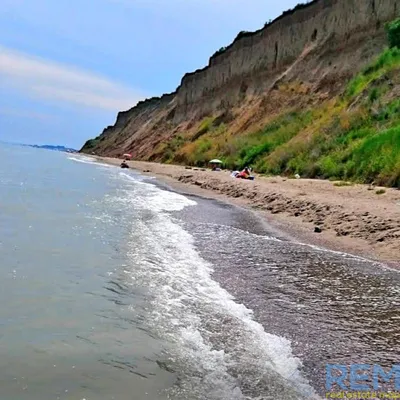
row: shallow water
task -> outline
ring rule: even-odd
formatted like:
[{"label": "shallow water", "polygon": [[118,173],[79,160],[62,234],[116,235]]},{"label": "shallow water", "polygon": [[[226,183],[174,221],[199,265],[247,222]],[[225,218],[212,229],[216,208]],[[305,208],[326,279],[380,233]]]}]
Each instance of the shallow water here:
[{"label": "shallow water", "polygon": [[0,386],[3,400],[91,399],[169,399],[173,400],[308,399],[315,397],[314,387],[323,394],[323,365],[329,360],[390,362],[400,355],[396,321],[399,316],[398,275],[384,270],[369,262],[277,239],[261,221],[251,213],[216,202],[172,192],[166,187],[137,173],[95,163],[89,158],[26,148],[0,146],[0,302]]},{"label": "shallow water", "polygon": [[[215,218],[206,212],[209,203],[199,201],[197,216],[185,225],[192,233],[203,258],[216,266],[213,277],[239,301],[255,311],[255,318],[270,333],[285,337],[290,340],[294,354],[302,359],[304,373],[322,396],[325,391],[325,364],[377,364],[390,369],[393,364],[397,364],[400,353],[400,277],[398,272],[386,268],[382,265],[362,258],[276,238],[251,212],[243,219],[243,211],[237,213],[237,220],[228,226],[215,222]],[[393,388],[393,382],[382,386],[381,390]],[[220,205],[219,215],[223,214],[226,206]],[[247,222],[242,227],[242,220]]]}]

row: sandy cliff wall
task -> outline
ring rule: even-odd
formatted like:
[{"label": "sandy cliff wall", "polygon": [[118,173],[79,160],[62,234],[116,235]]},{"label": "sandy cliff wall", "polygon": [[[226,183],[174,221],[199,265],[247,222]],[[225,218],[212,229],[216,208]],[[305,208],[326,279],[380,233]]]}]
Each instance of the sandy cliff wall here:
[{"label": "sandy cliff wall", "polygon": [[[351,52],[355,44],[382,36],[383,23],[394,18],[400,8],[400,0],[320,0],[279,19],[266,28],[235,42],[222,54],[211,59],[208,68],[185,76],[178,91],[178,107],[182,107],[180,118],[183,119],[192,106],[201,102],[204,97],[219,95],[213,102],[213,107],[224,102],[230,103],[232,98],[236,98],[240,91],[258,92],[265,91],[274,80],[279,72],[283,72],[301,56],[307,48],[313,50],[316,46],[321,53],[326,52],[345,51],[347,47]],[[321,76],[316,62],[314,68],[299,72],[308,80]],[[336,59],[341,58],[345,65],[339,66],[339,70],[344,71],[352,66],[353,62],[344,59],[343,55],[335,54]],[[368,58],[375,53],[374,49],[362,47],[368,52],[364,56]],[[226,96],[221,88],[227,87]],[[355,54],[356,62],[360,56]]]},{"label": "sandy cliff wall", "polygon": [[168,139],[178,130],[178,126],[184,124],[184,129],[189,129],[194,120],[199,120],[205,116],[229,109],[250,98],[265,96],[277,82],[295,80],[309,83],[315,91],[334,92],[340,90],[347,78],[356,72],[385,46],[384,23],[395,18],[400,13],[400,0],[316,0],[311,3],[292,12],[288,12],[264,28],[256,32],[247,34],[232,43],[223,53],[211,58],[207,67],[184,76],[180,85],[175,93],[143,102],[130,110],[119,114],[115,125],[106,129],[91,149],[84,147],[84,151],[92,151],[113,156],[129,149],[137,158],[148,158],[153,155],[159,143]]},{"label": "sandy cliff wall", "polygon": [[[172,109],[172,117],[174,112],[174,103],[175,93],[170,93],[157,98],[153,98],[140,102],[130,110],[119,112],[115,124],[104,129],[100,136],[93,140],[96,144],[88,146],[90,141],[86,142],[82,150],[89,153],[104,154],[118,156],[127,151],[132,151],[132,147],[135,146],[134,154],[137,155],[139,150],[137,145],[138,137],[144,147],[140,153],[151,152],[158,143],[162,141],[162,137],[153,136],[147,133],[154,130],[156,121],[165,118],[172,118],[167,115]],[[147,138],[151,137],[151,140],[144,140]]]}]

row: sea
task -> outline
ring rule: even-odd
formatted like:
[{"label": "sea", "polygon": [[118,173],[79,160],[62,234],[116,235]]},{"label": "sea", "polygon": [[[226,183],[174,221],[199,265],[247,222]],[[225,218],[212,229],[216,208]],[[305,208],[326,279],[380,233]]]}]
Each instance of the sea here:
[{"label": "sea", "polygon": [[87,156],[9,145],[0,145],[0,400],[267,400],[316,399],[323,396],[324,364],[332,361],[344,363],[373,361],[388,366],[400,355],[398,324],[400,314],[398,273],[368,260],[299,243],[277,233],[253,212],[191,194],[176,191],[154,178],[101,163]]}]

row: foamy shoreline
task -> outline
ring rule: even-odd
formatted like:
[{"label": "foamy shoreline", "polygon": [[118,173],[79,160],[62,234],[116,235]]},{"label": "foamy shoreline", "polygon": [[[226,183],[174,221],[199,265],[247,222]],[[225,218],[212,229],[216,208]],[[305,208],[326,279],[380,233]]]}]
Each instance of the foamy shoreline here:
[{"label": "foamy shoreline", "polygon": [[[365,185],[335,186],[333,182],[318,180],[301,179],[297,180],[278,177],[256,177],[256,181],[245,181],[232,178],[228,171],[213,172],[196,168],[188,169],[181,166],[135,161],[130,161],[128,165],[144,174],[150,174],[165,181],[178,190],[220,200],[240,206],[253,208],[265,218],[270,225],[300,241],[332,250],[345,252],[383,262],[394,268],[400,268],[400,190],[384,188],[385,193],[380,195],[376,193],[379,188],[372,188]],[[114,158],[96,157],[99,161],[118,166],[122,161]],[[320,233],[314,231],[321,229]]]}]

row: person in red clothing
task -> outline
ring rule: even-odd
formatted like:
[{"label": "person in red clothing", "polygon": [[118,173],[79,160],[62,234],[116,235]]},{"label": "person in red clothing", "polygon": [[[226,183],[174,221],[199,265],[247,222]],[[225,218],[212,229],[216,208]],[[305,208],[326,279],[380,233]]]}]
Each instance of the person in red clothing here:
[{"label": "person in red clothing", "polygon": [[243,179],[249,179],[250,175],[250,171],[248,167],[246,167],[235,177]]}]

